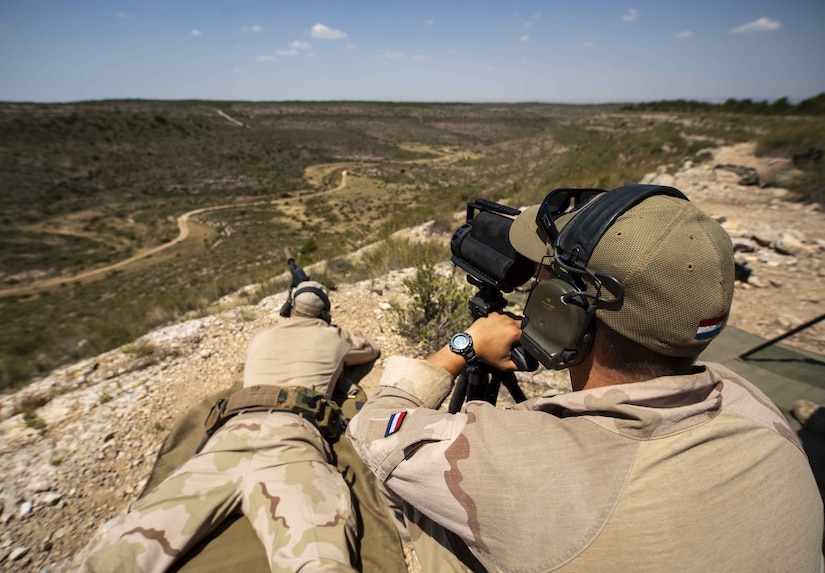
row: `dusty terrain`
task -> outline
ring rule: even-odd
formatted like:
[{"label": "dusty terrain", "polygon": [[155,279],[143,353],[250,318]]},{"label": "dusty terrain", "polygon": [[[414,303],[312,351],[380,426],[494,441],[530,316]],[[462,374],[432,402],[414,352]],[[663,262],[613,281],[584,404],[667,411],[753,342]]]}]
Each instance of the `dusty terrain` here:
[{"label": "dusty terrain", "polygon": [[[70,571],[76,556],[103,523],[124,509],[140,492],[162,440],[177,418],[193,403],[232,384],[242,372],[245,346],[253,334],[270,323],[286,296],[283,292],[254,305],[237,306],[217,314],[160,329],[132,344],[58,370],[17,393],[0,397],[0,464],[4,469],[0,490],[0,565],[4,571]],[[815,206],[792,202],[784,189],[739,185],[739,176],[715,165],[732,164],[755,167],[762,175],[778,168],[778,163],[753,157],[751,145],[717,149],[716,156],[700,164],[665,167],[645,180],[675,185],[726,227],[737,245],[737,258],[753,270],[748,283],[738,282],[729,325],[769,338],[825,312],[825,267],[820,265],[825,247],[825,212]],[[372,281],[340,286],[332,295],[334,321],[344,327],[363,331],[375,337],[385,352],[362,384],[368,392],[374,391],[386,355],[415,352],[393,329],[389,303],[405,299],[401,281],[407,270]],[[825,325],[820,324],[787,342],[825,354]],[[543,373],[520,380],[532,393],[548,386],[564,389],[565,377],[557,373]],[[28,426],[22,412],[30,412]]]},{"label": "dusty terrain", "polygon": [[[771,339],[825,313],[825,267],[822,263],[825,252],[825,213],[821,205],[793,202],[787,190],[776,187],[737,184],[741,176],[718,165],[735,165],[754,168],[758,172],[760,181],[769,180],[786,165],[786,161],[754,157],[754,144],[745,143],[716,150],[713,158],[697,165],[688,162],[672,175],[667,173],[651,174],[646,181],[675,186],[684,192],[694,203],[721,222],[733,239],[737,262],[746,264],[752,273],[747,283],[738,283],[729,323],[739,329]],[[825,322],[787,339],[788,343],[825,355]]]}]

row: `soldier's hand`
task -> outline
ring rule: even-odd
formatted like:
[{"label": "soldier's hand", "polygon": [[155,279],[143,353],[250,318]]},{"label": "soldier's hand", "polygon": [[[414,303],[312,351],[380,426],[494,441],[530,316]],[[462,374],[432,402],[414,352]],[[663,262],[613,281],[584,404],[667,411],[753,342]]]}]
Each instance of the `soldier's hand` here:
[{"label": "soldier's hand", "polygon": [[521,320],[513,315],[502,313],[492,313],[487,316],[478,319],[466,330],[473,340],[473,346],[476,353],[483,362],[500,370],[515,370],[518,366],[511,360],[511,350],[519,341],[521,333]]}]

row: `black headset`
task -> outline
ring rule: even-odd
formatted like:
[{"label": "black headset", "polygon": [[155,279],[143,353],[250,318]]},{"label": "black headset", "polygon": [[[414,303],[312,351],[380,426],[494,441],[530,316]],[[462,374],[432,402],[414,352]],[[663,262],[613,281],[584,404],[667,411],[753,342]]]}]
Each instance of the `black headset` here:
[{"label": "black headset", "polygon": [[[587,265],[595,247],[604,234],[620,215],[651,196],[664,195],[688,200],[684,194],[673,187],[637,184],[617,188],[611,191],[588,188],[559,188],[548,194],[542,203],[536,216],[537,230],[547,244],[553,247],[552,279],[534,283],[525,306],[522,328],[521,345],[548,369],[560,370],[584,361],[593,343],[593,319],[597,309],[618,310],[623,305],[624,287],[620,280],[609,274],[590,269]],[[559,216],[572,213],[572,217],[560,232],[555,223]]]},{"label": "black headset", "polygon": [[291,289],[287,300],[281,308],[279,314],[283,317],[289,317],[291,309],[295,307],[295,298],[301,294],[309,292],[314,294],[323,301],[324,307],[318,317],[328,323],[331,323],[331,305],[327,295],[321,288],[311,286],[301,288],[294,292]]}]

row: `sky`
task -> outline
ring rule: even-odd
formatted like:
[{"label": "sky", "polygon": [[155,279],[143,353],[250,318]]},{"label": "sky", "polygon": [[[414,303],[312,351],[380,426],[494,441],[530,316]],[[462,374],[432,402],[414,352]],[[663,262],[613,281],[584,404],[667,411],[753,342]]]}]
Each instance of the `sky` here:
[{"label": "sky", "polygon": [[793,102],[825,92],[825,0],[565,0],[561,1],[417,0],[395,1],[299,0],[0,0],[0,101],[54,102],[130,98],[270,101],[315,100],[605,103],[684,98],[717,102],[730,98],[768,100],[787,97]]}]

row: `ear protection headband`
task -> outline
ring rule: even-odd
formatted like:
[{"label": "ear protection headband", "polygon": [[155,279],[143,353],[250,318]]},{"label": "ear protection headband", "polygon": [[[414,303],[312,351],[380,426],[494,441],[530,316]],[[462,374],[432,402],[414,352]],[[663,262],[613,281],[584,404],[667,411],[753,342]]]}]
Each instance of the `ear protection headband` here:
[{"label": "ear protection headband", "polygon": [[[630,185],[613,190],[564,188],[556,189],[546,196],[536,216],[536,225],[553,247],[553,266],[554,278],[533,285],[525,307],[521,339],[522,345],[547,368],[558,370],[580,363],[589,353],[593,340],[593,319],[597,309],[618,310],[623,304],[624,288],[620,280],[609,274],[590,269],[587,265],[598,242],[619,216],[649,197],[656,195],[667,195],[687,200],[684,194],[672,187],[649,185]],[[560,232],[555,223],[560,215],[575,213]]]},{"label": "ear protection headband", "polygon": [[331,305],[328,297],[322,289],[311,286],[307,286],[299,289],[293,293],[291,292],[287,300],[280,310],[280,316],[285,317],[289,317],[291,308],[294,308],[296,297],[303,293],[312,293],[322,300],[324,307],[318,317],[328,323],[331,323],[331,314],[330,316]]}]

